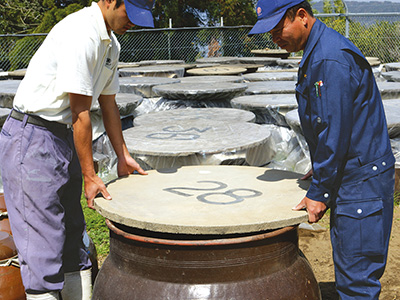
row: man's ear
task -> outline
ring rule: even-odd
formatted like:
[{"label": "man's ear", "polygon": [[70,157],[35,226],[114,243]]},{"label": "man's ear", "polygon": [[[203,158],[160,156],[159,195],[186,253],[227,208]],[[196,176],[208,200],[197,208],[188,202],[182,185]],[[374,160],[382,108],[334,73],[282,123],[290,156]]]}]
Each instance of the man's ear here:
[{"label": "man's ear", "polygon": [[302,22],[305,28],[306,27],[307,29],[308,25],[308,15],[307,11],[303,8],[300,8],[296,13],[296,17],[298,17]]}]

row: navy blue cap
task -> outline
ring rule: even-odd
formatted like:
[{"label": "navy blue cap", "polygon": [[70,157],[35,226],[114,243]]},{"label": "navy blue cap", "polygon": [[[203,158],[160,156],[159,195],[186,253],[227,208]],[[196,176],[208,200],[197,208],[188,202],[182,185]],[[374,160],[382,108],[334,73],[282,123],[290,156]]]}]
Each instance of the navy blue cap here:
[{"label": "navy blue cap", "polygon": [[144,27],[154,27],[154,22],[152,13],[152,9],[154,5],[155,0],[124,0],[126,10],[128,17],[133,24]]},{"label": "navy blue cap", "polygon": [[280,21],[283,17],[288,9],[296,5],[301,3],[307,0],[259,0],[256,7],[257,18],[258,20],[254,26],[249,33],[249,35],[259,34],[268,32],[272,30]]}]

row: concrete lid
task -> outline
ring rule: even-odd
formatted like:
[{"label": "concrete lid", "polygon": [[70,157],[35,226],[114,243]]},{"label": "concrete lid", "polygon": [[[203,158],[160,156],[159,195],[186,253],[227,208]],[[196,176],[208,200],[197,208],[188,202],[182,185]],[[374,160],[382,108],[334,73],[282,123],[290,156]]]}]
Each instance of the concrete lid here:
[{"label": "concrete lid", "polygon": [[221,99],[232,98],[237,95],[242,93],[247,89],[247,85],[243,83],[238,83],[220,82],[208,83],[200,82],[198,83],[180,83],[164,85],[160,85],[153,87],[153,91],[158,95],[171,100],[177,99],[178,100],[212,100]]},{"label": "concrete lid", "polygon": [[183,77],[185,72],[185,68],[180,66],[157,65],[151,65],[147,66],[144,66],[132,68],[123,68],[119,70],[120,76],[125,77],[134,76],[165,77],[175,78],[178,77]]},{"label": "concrete lid", "polygon": [[247,70],[245,67],[241,67],[240,64],[234,64],[236,65],[218,66],[214,67],[196,68],[191,69],[187,71],[187,74],[196,76],[213,75],[238,75],[247,72]]},{"label": "concrete lid", "polygon": [[196,63],[210,63],[227,64],[234,64],[239,63],[239,58],[237,57],[222,56],[220,57],[208,57],[196,59]]},{"label": "concrete lid", "polygon": [[197,83],[195,84],[202,83],[211,83],[224,82],[241,83],[243,82],[243,78],[242,76],[234,75],[218,75],[212,76],[207,75],[203,76],[189,76],[181,78],[180,77],[180,82],[183,83]]},{"label": "concrete lid", "polygon": [[217,121],[240,122],[254,122],[256,116],[252,112],[244,110],[232,108],[216,108],[198,108],[176,109],[163,111],[153,112],[139,116],[134,119],[134,126],[151,126],[158,123],[158,124],[175,123],[176,121],[187,120],[213,120]]},{"label": "concrete lid", "polygon": [[381,94],[382,99],[395,99],[400,98],[400,82],[379,82],[378,80],[377,85]]},{"label": "concrete lid", "polygon": [[176,169],[151,170],[147,176],[135,175],[119,179],[109,184],[107,188],[113,199],[107,200],[100,198],[95,198],[95,206],[97,211],[106,218],[131,227],[160,232],[190,234],[225,234],[254,232],[291,226],[307,221],[308,217],[306,211],[293,211],[292,207],[298,204],[305,195],[309,185],[309,181],[298,180],[302,175],[290,172],[263,168],[242,166],[189,166]]},{"label": "concrete lid", "polygon": [[298,107],[296,99],[295,94],[260,94],[258,95],[251,95],[236,97],[231,100],[232,107],[243,109],[260,108],[277,108],[294,109]]},{"label": "concrete lid", "polygon": [[246,91],[245,92],[246,95],[269,94],[288,94],[295,93],[295,89],[296,81],[265,81],[261,82],[251,82],[247,83],[248,87]]},{"label": "concrete lid", "polygon": [[243,76],[245,80],[250,82],[265,81],[293,81],[297,80],[297,73],[293,72],[255,72],[257,73],[245,74]]},{"label": "concrete lid", "polygon": [[269,138],[271,133],[269,129],[254,123],[244,122],[224,122],[208,120],[181,120],[174,123],[162,124],[157,123],[150,126],[138,126],[122,131],[129,153],[134,154],[150,155],[161,157],[169,157],[186,156],[194,154],[205,155],[244,150],[264,144]]}]

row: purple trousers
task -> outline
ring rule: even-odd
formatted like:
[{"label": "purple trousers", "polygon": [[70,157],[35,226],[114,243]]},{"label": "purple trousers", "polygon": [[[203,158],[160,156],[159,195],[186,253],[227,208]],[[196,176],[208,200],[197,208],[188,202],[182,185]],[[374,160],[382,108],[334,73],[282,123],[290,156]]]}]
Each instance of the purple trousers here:
[{"label": "purple trousers", "polygon": [[56,130],[30,124],[25,116],[21,122],[9,116],[3,126],[0,136],[0,164],[6,204],[14,240],[17,248],[21,267],[21,274],[25,290],[30,293],[38,292],[57,291],[63,289],[64,273],[82,270],[90,268],[91,264],[82,240],[86,225],[80,201],[82,189],[82,177],[81,170],[74,146],[72,131],[66,128]]}]

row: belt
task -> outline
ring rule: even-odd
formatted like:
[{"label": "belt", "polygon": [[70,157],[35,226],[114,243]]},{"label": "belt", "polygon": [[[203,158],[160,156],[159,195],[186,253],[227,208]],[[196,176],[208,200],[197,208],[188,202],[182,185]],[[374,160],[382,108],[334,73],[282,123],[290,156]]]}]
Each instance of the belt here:
[{"label": "belt", "polygon": [[10,117],[17,120],[22,121],[24,121],[25,116],[27,116],[27,120],[26,122],[33,125],[43,127],[50,130],[58,130],[56,131],[62,130],[66,130],[70,127],[68,125],[52,121],[49,121],[42,118],[38,116],[29,115],[29,114],[22,113],[13,109],[11,112]]}]

